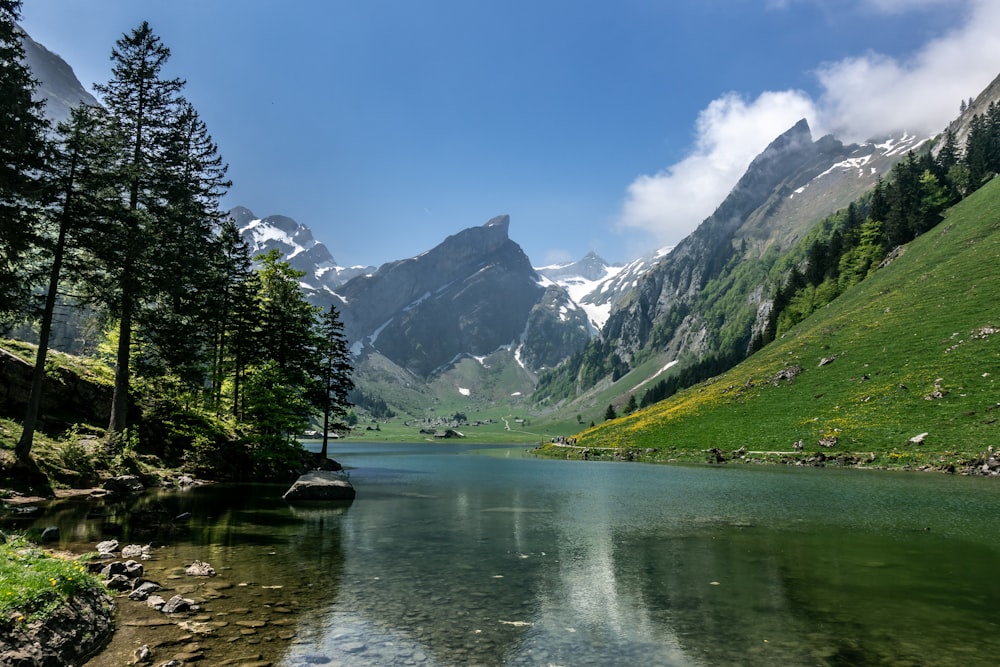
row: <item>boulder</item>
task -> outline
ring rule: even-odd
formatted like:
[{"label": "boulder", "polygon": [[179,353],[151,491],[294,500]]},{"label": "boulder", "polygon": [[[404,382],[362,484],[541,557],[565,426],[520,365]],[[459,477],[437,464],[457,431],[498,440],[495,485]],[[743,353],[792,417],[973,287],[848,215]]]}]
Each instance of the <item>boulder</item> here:
[{"label": "boulder", "polygon": [[119,542],[113,539],[104,541],[97,544],[97,550],[100,555],[113,555],[115,551],[117,551],[119,547]]},{"label": "boulder", "polygon": [[144,581],[133,589],[128,595],[129,599],[139,601],[146,600],[150,597],[152,593],[159,591],[162,587],[158,583],[150,581]]},{"label": "boulder", "polygon": [[310,500],[353,500],[357,494],[350,482],[337,473],[326,471],[311,471],[300,476],[282,497],[287,501]]},{"label": "boulder", "polygon": [[144,488],[142,483],[139,478],[133,475],[120,475],[105,482],[103,488],[111,494],[124,495],[134,494],[142,492]]},{"label": "boulder", "polygon": [[[175,595],[164,603],[160,610],[161,612],[169,614],[188,611],[198,611],[200,608],[193,600],[184,598],[180,595]],[[152,601],[155,596],[150,596],[147,600],[147,605]]]}]

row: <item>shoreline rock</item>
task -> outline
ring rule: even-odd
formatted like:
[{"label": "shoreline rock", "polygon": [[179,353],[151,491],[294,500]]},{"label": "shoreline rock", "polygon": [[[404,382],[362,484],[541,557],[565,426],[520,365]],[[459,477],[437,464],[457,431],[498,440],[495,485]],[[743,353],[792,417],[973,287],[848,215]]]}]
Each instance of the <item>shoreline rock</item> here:
[{"label": "shoreline rock", "polygon": [[284,494],[283,499],[287,501],[316,500],[353,500],[356,496],[356,491],[349,481],[341,475],[334,472],[314,470],[300,476]]},{"label": "shoreline rock", "polygon": [[67,600],[44,620],[22,625],[18,624],[8,631],[0,635],[0,665],[12,665],[28,667],[61,667],[65,665],[81,664],[101,651],[111,639],[114,631],[114,599],[106,593],[96,590],[87,590]]}]

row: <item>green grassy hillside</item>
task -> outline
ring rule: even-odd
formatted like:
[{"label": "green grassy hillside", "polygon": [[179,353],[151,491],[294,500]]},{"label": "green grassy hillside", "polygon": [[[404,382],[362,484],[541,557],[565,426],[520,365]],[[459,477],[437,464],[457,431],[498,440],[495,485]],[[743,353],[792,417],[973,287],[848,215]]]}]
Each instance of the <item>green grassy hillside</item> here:
[{"label": "green grassy hillside", "polygon": [[[603,423],[578,435],[580,447],[634,452],[633,456],[657,460],[704,460],[715,447],[725,459],[790,458],[801,440],[800,458],[823,456],[878,465],[944,465],[964,463],[981,455],[988,447],[1000,445],[1000,298],[1000,180],[995,180],[948,212],[944,222],[906,246],[902,255],[734,369],[640,412]],[[556,450],[557,455],[580,456],[580,450]],[[919,445],[909,440],[926,433]]]}]

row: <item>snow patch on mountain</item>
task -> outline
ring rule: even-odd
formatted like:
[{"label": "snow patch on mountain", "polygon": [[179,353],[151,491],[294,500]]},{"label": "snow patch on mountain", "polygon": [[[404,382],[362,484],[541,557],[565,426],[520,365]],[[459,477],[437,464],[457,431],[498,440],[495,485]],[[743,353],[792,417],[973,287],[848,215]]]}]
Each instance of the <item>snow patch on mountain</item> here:
[{"label": "snow patch on mountain", "polygon": [[546,266],[534,269],[540,276],[540,284],[544,286],[555,284],[563,288],[575,304],[584,311],[595,330],[601,329],[607,321],[614,306],[632,289],[637,285],[640,277],[654,266],[672,250],[672,246],[662,248],[624,265],[607,263],[594,253],[590,253],[580,261]]},{"label": "snow patch on mountain", "polygon": [[249,243],[252,254],[266,253],[276,248],[284,261],[288,262],[294,269],[305,272],[301,284],[306,292],[326,291],[347,302],[333,290],[354,277],[372,272],[375,267],[361,266],[340,267],[324,244],[316,240],[308,227],[286,216],[274,215],[261,218],[245,207],[237,206],[229,211],[243,238]]},{"label": "snow patch on mountain", "polygon": [[648,378],[644,380],[635,386],[633,390],[634,391],[647,384],[652,381],[665,372],[680,362],[677,360],[672,360],[659,369],[658,371]]},{"label": "snow patch on mountain", "polygon": [[296,244],[292,237],[284,230],[278,228],[266,222],[262,219],[253,219],[244,227],[240,229],[241,234],[256,248],[260,249],[266,245],[278,243],[293,248],[293,255],[302,252],[304,248]]},{"label": "snow patch on mountain", "polygon": [[809,188],[832,176],[853,175],[860,179],[872,179],[880,173],[887,172],[889,167],[903,154],[916,150],[930,139],[904,133],[899,136],[873,141],[859,145],[850,157],[835,163],[808,182],[793,191],[787,198],[792,199],[802,194]]}]

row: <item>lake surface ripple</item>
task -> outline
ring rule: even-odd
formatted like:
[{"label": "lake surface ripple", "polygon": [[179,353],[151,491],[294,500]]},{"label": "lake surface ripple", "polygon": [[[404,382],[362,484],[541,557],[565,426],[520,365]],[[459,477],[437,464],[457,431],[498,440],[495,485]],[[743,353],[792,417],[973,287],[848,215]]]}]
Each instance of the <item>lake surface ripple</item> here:
[{"label": "lake surface ripple", "polygon": [[[136,503],[58,503],[34,524],[61,526],[64,549],[85,550],[113,533],[124,543],[160,543],[146,565],[148,577],[201,604],[201,611],[170,618],[121,599],[118,632],[110,647],[88,665],[121,665],[142,642],[154,647],[155,665],[178,654],[200,651],[205,664],[347,665],[995,665],[1000,655],[1000,576],[1000,488],[994,480],[916,473],[773,468],[672,466],[540,460],[524,456],[523,448],[464,445],[379,445],[338,443],[332,455],[346,466],[359,495],[353,503],[288,505],[280,499],[286,485],[212,486],[144,494]],[[198,580],[183,574],[184,566],[197,559],[210,562],[219,576]],[[189,520],[160,522],[152,536],[148,516],[174,516],[190,511]]]}]

